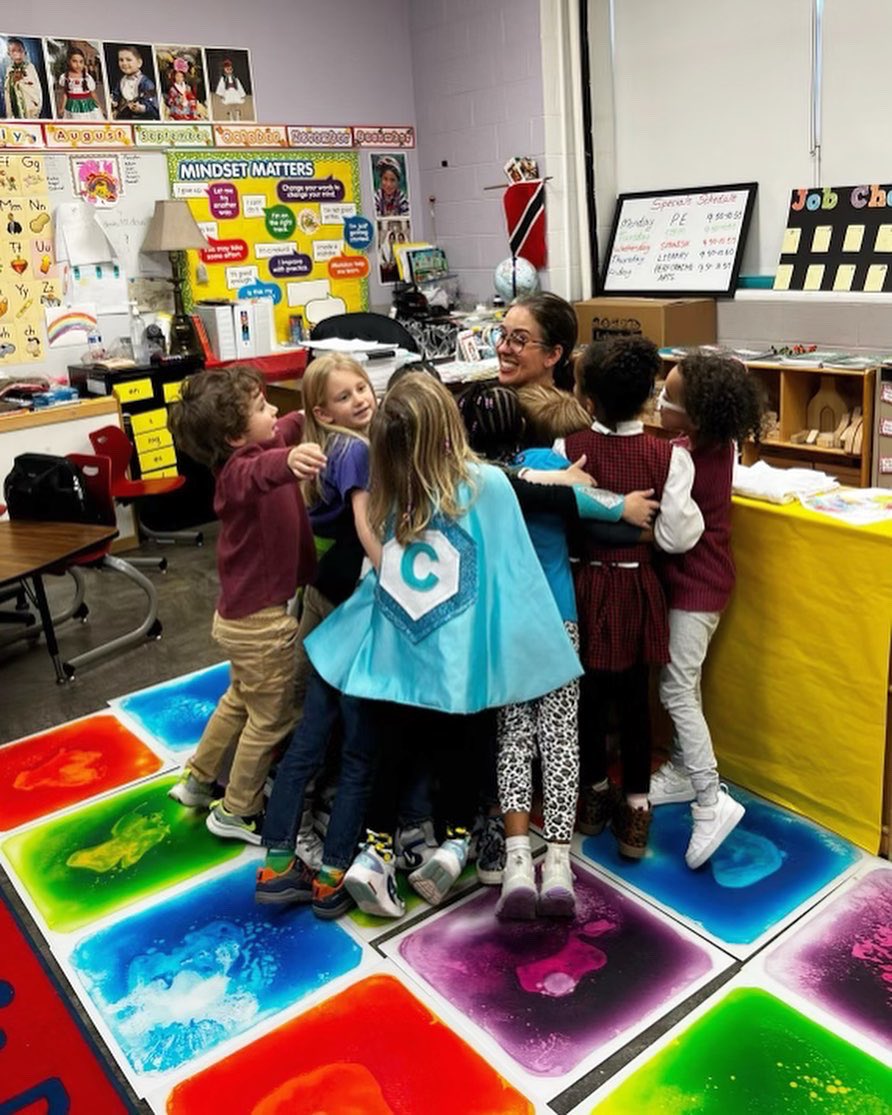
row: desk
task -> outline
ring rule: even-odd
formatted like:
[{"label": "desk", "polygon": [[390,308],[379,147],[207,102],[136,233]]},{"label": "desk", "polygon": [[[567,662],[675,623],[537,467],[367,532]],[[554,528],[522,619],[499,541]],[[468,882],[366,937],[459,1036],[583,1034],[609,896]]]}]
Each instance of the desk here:
[{"label": "desk", "polygon": [[32,581],[48,650],[54,666],[58,684],[68,679],[60,659],[53,624],[43,585],[43,573],[112,539],[117,535],[116,527],[50,522],[33,522],[17,520],[0,522],[0,587],[8,583]]},{"label": "desk", "polygon": [[734,498],[732,543],[738,572],[736,590],[712,644],[704,672],[704,702],[722,772],[728,778],[818,821],[873,853],[888,843],[892,798],[890,748],[890,636],[892,632],[892,522],[856,528],[795,505],[780,506]]}]

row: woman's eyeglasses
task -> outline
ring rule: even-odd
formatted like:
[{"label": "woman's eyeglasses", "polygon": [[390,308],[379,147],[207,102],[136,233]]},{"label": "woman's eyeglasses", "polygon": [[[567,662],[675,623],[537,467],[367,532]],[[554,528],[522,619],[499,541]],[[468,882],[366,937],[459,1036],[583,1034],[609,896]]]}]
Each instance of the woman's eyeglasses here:
[{"label": "woman's eyeglasses", "polygon": [[519,355],[527,345],[535,345],[545,348],[554,347],[545,342],[533,339],[523,332],[513,331],[509,333],[504,327],[497,327],[491,331],[491,341],[494,347],[504,344],[514,355]]}]

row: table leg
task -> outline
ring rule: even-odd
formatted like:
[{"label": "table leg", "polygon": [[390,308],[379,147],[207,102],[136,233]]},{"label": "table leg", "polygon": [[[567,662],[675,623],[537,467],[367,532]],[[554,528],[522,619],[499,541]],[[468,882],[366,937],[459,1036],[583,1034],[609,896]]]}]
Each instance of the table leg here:
[{"label": "table leg", "polygon": [[35,573],[32,577],[37,605],[41,618],[47,649],[51,657],[56,674],[57,685],[67,683],[68,677],[61,662],[52,619],[41,574]]}]

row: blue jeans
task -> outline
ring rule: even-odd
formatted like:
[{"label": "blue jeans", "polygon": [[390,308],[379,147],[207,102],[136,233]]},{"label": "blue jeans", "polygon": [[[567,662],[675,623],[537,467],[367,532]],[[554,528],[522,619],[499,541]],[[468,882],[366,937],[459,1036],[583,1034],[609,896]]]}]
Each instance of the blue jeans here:
[{"label": "blue jeans", "polygon": [[262,840],[263,846],[293,851],[303,809],[306,786],[321,766],[332,731],[340,718],[343,728],[340,775],[324,846],[323,861],[326,866],[345,869],[352,863],[364,824],[367,803],[374,775],[378,748],[371,717],[362,715],[364,702],[341,694],[330,686],[313,669],[308,678],[302,717],[278,766],[265,818]]}]

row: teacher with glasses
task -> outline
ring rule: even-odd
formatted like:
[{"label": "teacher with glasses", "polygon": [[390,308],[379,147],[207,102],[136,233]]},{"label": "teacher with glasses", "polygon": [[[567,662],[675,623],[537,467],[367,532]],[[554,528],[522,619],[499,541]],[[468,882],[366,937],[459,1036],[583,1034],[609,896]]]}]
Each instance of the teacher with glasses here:
[{"label": "teacher with glasses", "polygon": [[577,338],[577,321],[572,305],[553,293],[540,293],[516,299],[511,305],[499,329],[494,332],[493,338],[499,362],[498,379],[502,386],[517,387],[528,385],[553,385],[572,392],[574,383],[571,357]]}]

